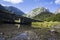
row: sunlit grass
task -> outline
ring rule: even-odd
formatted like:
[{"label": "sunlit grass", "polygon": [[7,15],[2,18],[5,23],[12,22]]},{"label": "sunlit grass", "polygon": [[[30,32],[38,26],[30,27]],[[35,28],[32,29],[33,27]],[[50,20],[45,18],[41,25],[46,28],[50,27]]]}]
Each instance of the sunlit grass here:
[{"label": "sunlit grass", "polygon": [[20,22],[22,20],[15,20],[15,22]]},{"label": "sunlit grass", "polygon": [[59,24],[60,24],[60,22],[55,22],[49,21],[51,22],[32,22],[32,27],[37,28],[52,28],[50,27],[55,26]]}]

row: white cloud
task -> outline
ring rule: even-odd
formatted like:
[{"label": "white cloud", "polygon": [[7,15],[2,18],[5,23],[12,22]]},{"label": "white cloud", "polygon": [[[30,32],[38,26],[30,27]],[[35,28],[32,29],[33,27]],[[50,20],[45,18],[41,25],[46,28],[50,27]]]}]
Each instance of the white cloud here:
[{"label": "white cloud", "polygon": [[60,0],[55,0],[56,5],[57,4],[60,4]]},{"label": "white cloud", "polygon": [[23,3],[22,2],[24,1],[22,0],[2,0],[8,2],[9,2],[13,4]]}]

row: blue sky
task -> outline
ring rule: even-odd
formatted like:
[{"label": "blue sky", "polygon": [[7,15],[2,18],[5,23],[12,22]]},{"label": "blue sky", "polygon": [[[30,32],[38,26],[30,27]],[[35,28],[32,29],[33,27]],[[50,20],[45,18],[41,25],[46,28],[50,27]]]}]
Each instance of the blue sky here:
[{"label": "blue sky", "polygon": [[60,0],[0,0],[0,4],[1,4],[5,6],[12,6],[16,7],[26,13],[30,12],[31,10],[36,8],[39,7],[43,7],[48,8],[51,12],[55,12],[57,8],[60,8]]}]

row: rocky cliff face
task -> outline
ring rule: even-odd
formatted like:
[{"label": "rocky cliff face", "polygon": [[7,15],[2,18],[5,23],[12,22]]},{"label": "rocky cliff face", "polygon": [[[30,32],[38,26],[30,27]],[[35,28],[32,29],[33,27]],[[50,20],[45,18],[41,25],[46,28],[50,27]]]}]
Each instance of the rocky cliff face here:
[{"label": "rocky cliff face", "polygon": [[43,7],[39,7],[41,8],[36,8],[32,10],[32,11],[27,14],[28,15],[26,16],[30,18],[42,13],[43,12],[47,12],[49,10]]}]

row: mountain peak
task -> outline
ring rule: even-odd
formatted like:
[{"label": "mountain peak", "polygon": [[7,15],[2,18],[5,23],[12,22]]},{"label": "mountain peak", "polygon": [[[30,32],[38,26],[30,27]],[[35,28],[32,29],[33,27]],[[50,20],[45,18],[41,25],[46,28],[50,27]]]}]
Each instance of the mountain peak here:
[{"label": "mountain peak", "polygon": [[28,16],[26,17],[30,17],[30,18],[42,13],[43,12],[49,12],[49,10],[43,7],[39,7],[34,9],[26,15]]},{"label": "mountain peak", "polygon": [[37,11],[44,12],[49,11],[45,8],[43,7],[39,7],[32,10],[36,12]]}]

